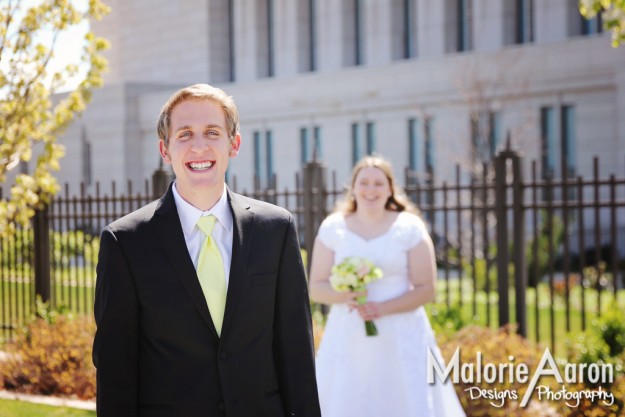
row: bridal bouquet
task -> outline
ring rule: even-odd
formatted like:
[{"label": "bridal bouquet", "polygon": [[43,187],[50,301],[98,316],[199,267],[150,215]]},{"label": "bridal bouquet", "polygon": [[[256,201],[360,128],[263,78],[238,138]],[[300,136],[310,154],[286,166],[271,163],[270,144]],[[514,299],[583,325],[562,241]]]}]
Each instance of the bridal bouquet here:
[{"label": "bridal bouquet", "polygon": [[[373,264],[370,260],[360,257],[353,256],[346,258],[339,264],[333,266],[331,271],[330,284],[335,291],[342,292],[352,291],[359,292],[364,292],[366,289],[366,285],[382,278],[383,274],[381,269]],[[364,322],[367,336],[374,336],[378,334],[377,329],[373,321],[368,320]],[[361,305],[366,303],[367,299],[366,295],[357,297],[356,302]]]}]

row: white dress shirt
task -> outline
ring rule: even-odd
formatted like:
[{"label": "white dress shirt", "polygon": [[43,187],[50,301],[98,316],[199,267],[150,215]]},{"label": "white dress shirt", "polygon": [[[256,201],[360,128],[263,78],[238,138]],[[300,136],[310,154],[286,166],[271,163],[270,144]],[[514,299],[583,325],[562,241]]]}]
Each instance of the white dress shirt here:
[{"label": "white dress shirt", "polygon": [[224,267],[224,275],[226,279],[226,287],[229,280],[229,273],[231,264],[233,237],[233,219],[231,211],[227,201],[227,193],[225,185],[222,196],[214,206],[207,211],[200,210],[183,199],[178,192],[174,181],[172,189],[185,240],[190,257],[193,262],[195,268],[197,269],[199,255],[205,235],[199,229],[196,224],[201,216],[214,215],[217,219],[212,232],[212,237],[218,248],[221,254]]}]

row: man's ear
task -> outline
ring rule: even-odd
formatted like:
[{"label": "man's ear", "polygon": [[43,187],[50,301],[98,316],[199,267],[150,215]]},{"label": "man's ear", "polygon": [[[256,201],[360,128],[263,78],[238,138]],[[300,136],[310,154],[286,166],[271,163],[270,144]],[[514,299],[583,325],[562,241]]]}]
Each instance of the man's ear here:
[{"label": "man's ear", "polygon": [[161,156],[163,160],[166,164],[171,164],[171,160],[169,154],[168,149],[163,140],[159,140],[159,149]]},{"label": "man's ear", "polygon": [[229,157],[233,157],[237,156],[241,145],[241,136],[240,134],[236,134],[236,135],[230,144],[231,148],[229,152]]}]

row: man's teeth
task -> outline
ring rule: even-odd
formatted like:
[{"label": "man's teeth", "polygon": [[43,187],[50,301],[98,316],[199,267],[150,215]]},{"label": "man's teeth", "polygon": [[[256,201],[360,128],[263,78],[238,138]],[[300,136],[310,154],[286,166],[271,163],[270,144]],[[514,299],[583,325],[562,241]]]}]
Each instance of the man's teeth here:
[{"label": "man's teeth", "polygon": [[213,162],[192,162],[188,164],[191,169],[196,170],[204,170],[210,168],[213,164]]}]

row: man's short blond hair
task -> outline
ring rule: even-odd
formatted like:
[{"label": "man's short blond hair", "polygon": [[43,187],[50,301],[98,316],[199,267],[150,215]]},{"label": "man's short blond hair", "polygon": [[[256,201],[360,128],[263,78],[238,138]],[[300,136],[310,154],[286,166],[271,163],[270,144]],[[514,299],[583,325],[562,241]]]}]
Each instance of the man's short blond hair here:
[{"label": "man's short blond hair", "polygon": [[189,100],[205,100],[213,102],[219,105],[223,109],[225,118],[227,132],[231,142],[239,132],[240,127],[238,111],[232,97],[226,94],[222,89],[206,84],[195,84],[178,90],[170,97],[161,110],[157,123],[157,131],[159,139],[163,140],[167,147],[169,143],[169,138],[171,131],[171,114],[174,108],[182,102]]}]

